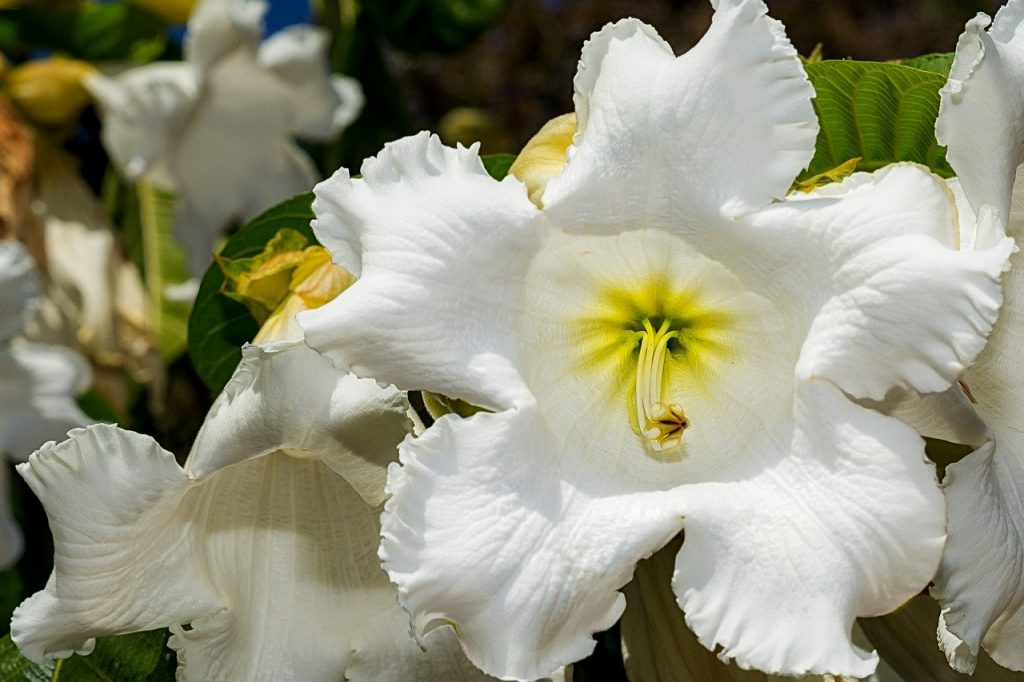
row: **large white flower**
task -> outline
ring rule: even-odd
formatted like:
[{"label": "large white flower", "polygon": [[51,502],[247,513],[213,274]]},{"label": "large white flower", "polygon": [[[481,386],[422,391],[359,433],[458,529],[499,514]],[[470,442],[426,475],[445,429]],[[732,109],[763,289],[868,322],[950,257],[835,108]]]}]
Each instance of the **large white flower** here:
[{"label": "large white flower", "polygon": [[131,180],[145,176],[174,189],[178,200],[175,222],[178,236],[189,251],[191,268],[197,276],[206,269],[216,240],[231,220],[245,221],[280,200],[312,187],[318,176],[310,160],[292,140],[297,137],[313,140],[329,140],[355,119],[362,107],[362,93],[357,81],[327,73],[328,34],[321,29],[307,26],[290,27],[261,42],[262,18],[267,6],[262,0],[206,0],[197,7],[188,25],[184,62],[155,63],[125,71],[115,78],[93,75],[84,81],[103,110],[103,141],[113,160]]},{"label": "large white flower", "polygon": [[[63,436],[70,429],[90,423],[74,401],[75,396],[86,390],[92,381],[89,367],[76,352],[57,346],[13,342],[13,337],[21,331],[28,313],[38,298],[39,288],[34,264],[23,247],[17,242],[0,241],[0,454],[22,462],[35,449],[48,440]],[[6,567],[20,556],[23,545],[22,535],[11,514],[6,464],[0,463],[0,567]]]},{"label": "large white flower", "polygon": [[211,410],[183,468],[150,437],[104,425],[74,431],[67,442],[45,445],[19,470],[46,508],[55,542],[54,571],[45,589],[28,599],[14,613],[12,637],[25,656],[37,661],[91,651],[95,637],[170,626],[170,646],[178,651],[180,678],[190,680],[470,680],[482,679],[448,632],[427,641],[425,653],[410,637],[408,623],[377,557],[386,466],[397,457],[396,444],[408,433],[407,402],[399,391],[340,372],[300,341],[279,340],[245,347],[243,361]]},{"label": "large white flower", "polygon": [[400,448],[402,466],[391,468],[381,556],[418,634],[451,624],[474,664],[506,679],[538,677],[593,650],[591,634],[612,625],[624,610],[621,593],[636,563],[685,529],[672,583],[688,622],[703,645],[742,665],[772,672],[868,675],[877,657],[855,647],[849,635],[856,617],[887,613],[921,590],[934,574],[945,536],[943,500],[919,438],[907,425],[856,404],[851,398],[883,398],[892,388],[943,391],[982,347],[1000,303],[999,277],[1013,243],[967,253],[958,251],[954,204],[945,184],[919,167],[904,163],[778,202],[813,154],[817,125],[810,102],[813,92],[782,27],[759,0],[721,0],[707,35],[678,59],[652,28],[632,19],[609,25],[585,44],[575,84],[577,132],[564,170],[547,183],[538,209],[517,179],[490,180],[474,149],[450,149],[425,133],[393,143],[351,179],[344,170],[316,188],[314,229],[338,262],[361,278],[328,306],[298,316],[309,344],[355,374],[457,397],[493,411],[464,419],[446,417]]},{"label": "large white flower", "polygon": [[[953,668],[972,672],[981,645],[999,665],[1024,671],[1024,407],[1020,398],[1024,385],[1024,364],[1021,360],[1021,330],[1024,326],[1024,254],[1017,252],[1011,259],[1013,267],[1004,282],[1005,304],[988,346],[964,375],[964,385],[970,389],[970,403],[959,388],[941,399],[924,403],[923,408],[952,418],[951,423],[922,429],[924,433],[982,447],[948,469],[944,487],[947,501],[949,539],[933,592],[944,607],[939,629],[940,641]],[[947,85],[943,90],[936,130],[939,141],[948,146],[948,157],[963,193],[965,248],[981,248],[999,238],[985,220],[992,215],[1016,238],[1024,237],[1024,180],[1017,169],[1024,160],[1024,1],[1012,0],[998,12],[988,32],[989,18],[982,14],[971,20],[960,39]]]}]

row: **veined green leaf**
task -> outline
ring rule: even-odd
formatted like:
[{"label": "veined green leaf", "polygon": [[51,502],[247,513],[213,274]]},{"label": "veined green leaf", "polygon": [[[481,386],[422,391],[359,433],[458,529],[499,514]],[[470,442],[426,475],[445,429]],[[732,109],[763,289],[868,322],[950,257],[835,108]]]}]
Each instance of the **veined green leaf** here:
[{"label": "veined green leaf", "polygon": [[[221,293],[224,276],[219,266],[215,264],[208,269],[203,278],[188,325],[188,344],[190,357],[198,375],[214,393],[219,393],[227,382],[241,358],[241,346],[256,336],[259,325],[246,307]],[[266,245],[285,227],[294,230],[308,238],[310,246],[318,244],[309,225],[314,216],[312,209],[312,192],[294,197],[273,207],[254,219],[229,239],[219,253],[222,258],[231,259],[255,256],[262,253]]]},{"label": "veined green leaf", "polygon": [[904,66],[941,74],[944,77],[948,76],[954,57],[954,53],[935,53],[903,60],[898,62]]},{"label": "veined green leaf", "polygon": [[516,155],[508,153],[483,155],[481,159],[486,169],[491,176],[498,180],[500,180],[508,174],[510,168],[516,159]]},{"label": "veined green leaf", "polygon": [[95,650],[88,656],[74,656],[45,665],[38,665],[21,656],[9,635],[0,639],[0,682],[174,682],[177,664],[173,652],[166,647],[167,630],[155,630],[147,632],[98,639]]},{"label": "veined green leaf", "polygon": [[837,167],[851,159],[858,158],[857,170],[871,171],[892,163],[906,161],[923,164],[942,177],[950,177],[954,174],[945,159],[945,149],[935,141],[934,124],[939,105],[938,91],[946,81],[943,75],[908,66],[889,63],[847,61],[824,61],[806,65],[807,73],[817,93],[814,104],[820,123],[815,155],[809,167],[797,180],[804,180]]}]

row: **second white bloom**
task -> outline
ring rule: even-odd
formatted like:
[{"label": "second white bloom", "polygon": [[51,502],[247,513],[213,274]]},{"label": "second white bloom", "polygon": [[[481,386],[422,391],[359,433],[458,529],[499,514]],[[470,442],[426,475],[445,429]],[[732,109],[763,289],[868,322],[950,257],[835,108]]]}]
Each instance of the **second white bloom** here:
[{"label": "second white bloom", "polygon": [[353,180],[343,171],[317,188],[315,231],[340,264],[361,277],[341,298],[300,318],[308,343],[345,368],[408,388],[439,392],[493,410],[465,420],[447,417],[401,449],[402,466],[391,469],[381,556],[418,633],[452,624],[472,661],[492,675],[520,679],[538,677],[593,650],[592,633],[613,625],[625,606],[620,592],[637,562],[685,530],[672,586],[700,643],[745,666],[780,673],[870,674],[877,658],[853,646],[850,633],[855,617],[887,614],[925,587],[935,572],[945,537],[944,504],[918,435],[906,425],[856,404],[851,398],[881,399],[893,388],[928,392],[945,390],[983,346],[1000,304],[999,278],[1012,247],[1010,239],[968,254],[957,249],[956,212],[945,185],[920,167],[903,164],[778,202],[812,156],[817,128],[810,87],[793,47],[759,0],[721,0],[708,34],[678,59],[652,28],[631,19],[604,28],[585,45],[575,83],[577,132],[565,167],[533,204],[517,180],[491,181],[473,150],[452,150],[424,134],[391,144]]}]

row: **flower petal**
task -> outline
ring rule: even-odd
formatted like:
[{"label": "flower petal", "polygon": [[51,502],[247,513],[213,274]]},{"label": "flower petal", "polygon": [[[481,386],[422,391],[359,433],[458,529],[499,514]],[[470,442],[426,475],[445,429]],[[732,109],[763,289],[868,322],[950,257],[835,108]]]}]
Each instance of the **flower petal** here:
[{"label": "flower petal", "polygon": [[28,599],[14,612],[11,637],[25,656],[36,662],[92,650],[92,638],[163,627],[219,611],[220,601],[197,564],[188,535],[188,516],[178,511],[189,486],[185,475],[171,454],[161,449],[152,439],[104,424],[72,432],[70,439],[58,444],[48,443],[18,469],[45,508],[55,540],[54,572],[44,589]]},{"label": "flower petal", "polygon": [[998,12],[990,30],[984,31],[990,19],[982,13],[970,20],[959,40],[947,83],[940,93],[940,111],[936,123],[936,137],[940,143],[948,147],[947,158],[955,171],[973,208],[979,212],[984,205],[992,206],[1003,225],[1007,223],[1012,188],[1017,169],[1024,159],[1024,89],[1013,86],[1024,83],[1024,31],[1020,30],[1024,21],[1024,1],[1011,0]]},{"label": "flower petal", "polygon": [[174,134],[189,114],[198,97],[199,81],[192,67],[185,63],[156,63],[129,70],[114,78],[93,73],[83,80],[83,84],[98,103],[101,111],[103,143],[113,162],[128,179],[134,180],[152,169],[167,151]]},{"label": "flower petal", "polygon": [[766,16],[767,7],[759,0],[724,0],[719,3],[709,30],[693,49],[677,59],[652,28],[634,19],[622,20],[599,31],[585,44],[575,82],[578,130],[566,169],[549,183],[542,202],[560,224],[583,230],[618,230],[631,227],[660,227],[692,232],[723,214],[733,216],[783,197],[797,174],[812,159],[818,126],[811,104],[813,89],[780,23]]},{"label": "flower petal", "polygon": [[217,61],[240,45],[254,46],[259,42],[263,29],[263,19],[270,5],[265,0],[201,0],[188,20],[188,30],[184,43],[184,50],[187,61],[198,66],[200,72],[208,71]]},{"label": "flower petal", "polygon": [[0,350],[0,447],[0,451],[8,453],[18,461],[24,461],[30,454],[49,440],[64,438],[69,430],[93,422],[78,408],[75,397],[87,389],[92,380],[91,370],[83,358],[75,352],[63,347],[38,344],[24,344]]},{"label": "flower petal", "polygon": [[[699,642],[687,625],[671,588],[671,580],[675,565],[675,558],[682,544],[682,537],[675,539],[647,559],[638,563],[634,578],[623,590],[627,600],[627,606],[621,621],[622,640],[628,679],[640,682],[677,682],[681,680],[713,680],[720,682],[855,682],[854,678],[810,675],[798,677],[771,675],[755,670],[743,670],[733,662],[725,663]],[[885,662],[881,660],[878,671],[865,682],[904,682],[884,668]],[[863,633],[855,627],[854,642],[860,646],[868,645]]]},{"label": "flower petal", "polygon": [[534,404],[529,403],[518,409],[495,414],[481,413],[465,420],[444,416],[422,436],[400,446],[402,465],[389,471],[390,500],[385,504],[380,554],[387,572],[399,588],[400,602],[410,613],[417,636],[444,625],[454,626],[471,661],[487,673],[507,679],[534,679],[589,654],[595,646],[591,634],[612,626],[624,610],[624,598],[616,591],[629,581],[635,562],[650,554],[678,532],[681,522],[674,493],[610,493],[604,483],[582,467],[561,466]]},{"label": "flower petal", "polygon": [[912,426],[922,436],[939,439],[952,443],[980,446],[991,438],[991,430],[978,415],[962,385],[958,383],[940,393],[920,394],[912,392],[895,392],[884,401],[875,404],[865,400],[861,403]]},{"label": "flower petal", "polygon": [[[232,221],[245,222],[277,202],[311,188],[316,181],[317,173],[310,159],[291,141],[278,138],[253,116],[237,117],[221,116],[212,97],[197,107],[189,129],[180,136],[167,160],[177,197],[174,234],[188,250],[190,269],[194,277],[201,277],[211,262],[215,244]],[[254,105],[252,110],[263,110],[263,105]],[[259,144],[251,144],[252,139],[264,140]],[[253,173],[252,168],[260,168],[260,173]]]},{"label": "flower petal", "polygon": [[443,146],[437,138],[424,133],[388,144],[379,156],[364,162],[361,179],[350,179],[344,168],[316,188],[314,231],[340,265],[361,279],[328,305],[298,315],[309,345],[333,360],[339,367],[405,388],[431,390],[489,408],[502,408],[528,396],[518,369],[517,347],[507,331],[515,325],[517,292],[522,290],[522,278],[541,239],[540,213],[528,199],[525,187],[512,177],[497,183],[486,174],[474,148],[458,150]]},{"label": "flower petal", "polygon": [[[945,390],[983,348],[1001,302],[1000,274],[1007,268],[1014,241],[1005,237],[990,248],[964,252],[957,249],[958,228],[951,194],[940,180],[912,164],[897,164],[872,174],[854,174],[843,181],[750,215],[745,226],[762,247],[757,253],[762,262],[751,264],[749,269],[760,268],[764,286],[785,286],[815,314],[796,369],[798,377],[828,379],[855,397],[881,400],[892,387],[928,392]],[[817,281],[825,285],[809,291],[807,281]],[[771,278],[772,267],[780,274]]]},{"label": "flower petal", "polygon": [[[171,647],[178,651],[187,679],[288,679],[330,682],[342,679],[477,679],[477,673],[444,636],[428,640],[425,654],[408,634],[408,622],[395,601],[395,593],[377,559],[380,509],[368,506],[342,478],[314,458],[297,458],[278,452],[220,470],[194,490],[196,514],[193,521],[200,550],[197,561],[226,603],[226,610],[192,621],[190,629],[172,625]],[[451,677],[435,677],[446,671]]]},{"label": "flower petal", "polygon": [[743,667],[784,674],[828,673],[863,677],[873,672],[878,658],[857,648],[850,638],[855,618],[890,612],[922,590],[935,572],[944,541],[944,505],[931,468],[925,461],[922,442],[908,426],[856,405],[826,381],[803,385],[797,396],[797,425],[790,455],[751,479],[732,483],[704,483],[688,487],[684,499],[685,543],[678,557],[673,585],[689,624],[703,645]]},{"label": "flower petal", "polygon": [[[927,595],[918,595],[894,612],[885,616],[858,621],[871,642],[876,646],[883,661],[890,664],[896,675],[892,680],[926,680],[940,682],[967,682],[969,678],[951,669],[941,651],[935,648],[936,633],[935,626],[940,610],[938,604]],[[1019,682],[1021,676],[998,666],[987,656],[982,654],[978,662],[978,668],[974,679],[986,682]]]},{"label": "flower petal", "polygon": [[5,342],[20,331],[25,321],[26,314],[33,302],[39,296],[39,284],[32,259],[20,243],[3,241],[0,245],[0,343]]},{"label": "flower petal", "polygon": [[281,450],[317,457],[342,476],[372,507],[383,503],[387,464],[397,459],[396,446],[412,428],[406,415],[407,403],[402,393],[393,388],[381,388],[373,379],[361,379],[341,373],[325,358],[300,343],[277,347],[245,346],[241,364],[211,409],[197,437],[185,469],[191,478],[201,479],[226,466]]},{"label": "flower petal", "polygon": [[292,88],[292,95],[285,104],[291,106],[293,121],[289,131],[296,136],[313,140],[329,140],[350,124],[360,113],[364,100],[361,87],[357,81],[351,78],[330,75],[328,71],[328,48],[330,35],[323,29],[309,26],[296,25],[277,32],[261,44],[257,58],[260,65],[277,73]]},{"label": "flower petal", "polygon": [[997,663],[1015,670],[1024,670],[1021,644],[1024,640],[1024,499],[1020,496],[1024,487],[1024,439],[1015,432],[996,428],[997,437],[960,461],[947,467],[944,486],[948,507],[949,539],[932,593],[943,606],[943,625],[956,638],[943,641],[950,665],[963,672],[973,672],[980,645],[984,645]]}]

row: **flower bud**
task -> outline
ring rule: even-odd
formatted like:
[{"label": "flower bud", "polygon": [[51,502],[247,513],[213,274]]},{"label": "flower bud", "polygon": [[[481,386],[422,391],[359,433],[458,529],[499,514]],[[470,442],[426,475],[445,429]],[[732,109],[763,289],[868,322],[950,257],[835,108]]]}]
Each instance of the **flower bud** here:
[{"label": "flower bud", "polygon": [[95,70],[90,63],[60,57],[55,57],[25,63],[10,70],[5,83],[6,92],[15,105],[30,123],[45,127],[59,127],[73,123],[90,100],[88,94],[82,85],[83,78]]}]

